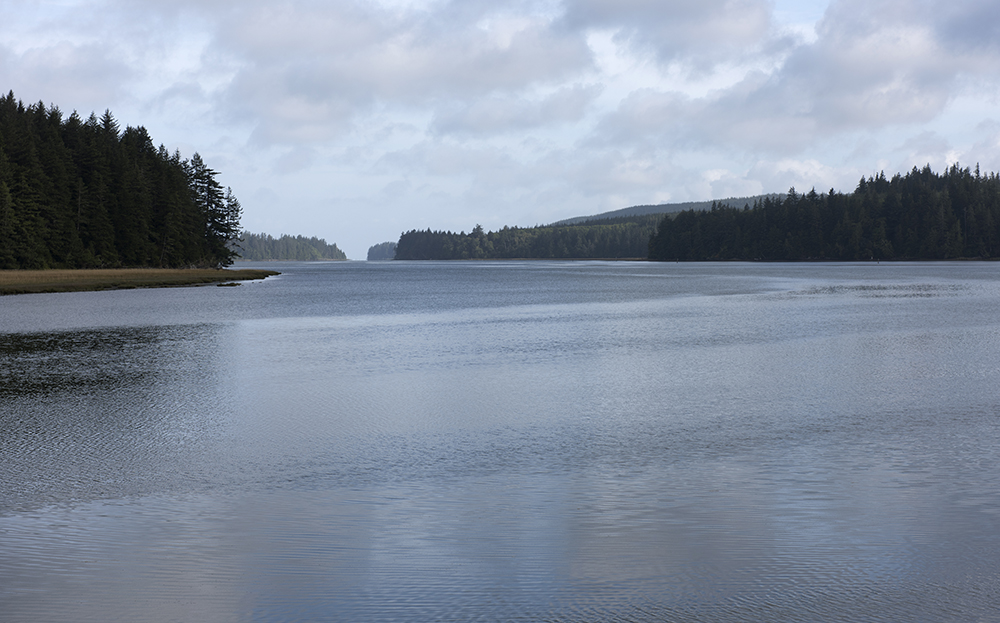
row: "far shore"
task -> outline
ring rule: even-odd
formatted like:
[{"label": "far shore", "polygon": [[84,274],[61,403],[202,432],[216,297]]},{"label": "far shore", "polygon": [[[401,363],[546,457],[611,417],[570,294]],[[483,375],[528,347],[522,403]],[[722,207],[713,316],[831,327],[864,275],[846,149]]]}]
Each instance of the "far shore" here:
[{"label": "far shore", "polygon": [[61,269],[39,270],[0,270],[0,295],[15,294],[64,292],[190,286],[211,284],[224,285],[238,285],[240,281],[264,279],[281,273],[275,271],[254,269],[193,269],[128,268],[124,269]]}]

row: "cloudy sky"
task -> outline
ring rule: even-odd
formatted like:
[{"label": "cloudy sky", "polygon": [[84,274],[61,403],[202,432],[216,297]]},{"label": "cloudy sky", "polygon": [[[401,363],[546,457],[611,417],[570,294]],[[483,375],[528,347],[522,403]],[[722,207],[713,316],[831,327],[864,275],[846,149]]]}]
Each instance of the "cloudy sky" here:
[{"label": "cloudy sky", "polygon": [[640,204],[687,201],[807,189],[852,191],[861,175],[898,172],[929,163],[936,171],[954,162],[1000,172],[1000,4],[994,0],[105,0],[0,0],[0,91],[84,114],[110,109],[122,125],[145,125],[155,141],[188,157],[197,150],[244,204],[244,225],[255,232],[315,235],[337,243],[353,259],[364,259],[368,247],[411,229],[496,229],[506,225],[528,226]]}]

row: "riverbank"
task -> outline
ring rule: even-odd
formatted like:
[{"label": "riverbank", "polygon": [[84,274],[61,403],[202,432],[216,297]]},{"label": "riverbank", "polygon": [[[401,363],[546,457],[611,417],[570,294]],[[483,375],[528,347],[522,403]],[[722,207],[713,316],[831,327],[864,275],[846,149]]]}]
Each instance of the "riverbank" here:
[{"label": "riverbank", "polygon": [[132,269],[28,270],[0,270],[0,295],[14,294],[109,290],[120,289],[190,286],[216,283],[220,285],[236,285],[241,281],[262,279],[281,273],[275,271],[254,269],[171,269],[138,268]]}]

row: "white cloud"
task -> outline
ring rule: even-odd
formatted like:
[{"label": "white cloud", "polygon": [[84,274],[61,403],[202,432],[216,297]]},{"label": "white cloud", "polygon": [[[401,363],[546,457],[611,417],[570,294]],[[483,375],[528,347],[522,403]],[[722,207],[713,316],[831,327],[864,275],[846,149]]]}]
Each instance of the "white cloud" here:
[{"label": "white cloud", "polygon": [[659,89],[642,89],[631,92],[599,126],[602,138],[620,144],[647,144],[651,142],[687,149],[692,145],[710,145],[743,153],[762,151],[773,156],[798,153],[833,138],[930,122],[939,116],[966,85],[997,85],[996,56],[981,58],[968,46],[949,46],[931,10],[909,11],[893,2],[843,0],[834,4],[819,25],[816,41],[799,43],[773,71],[750,70],[738,81],[700,97]]}]

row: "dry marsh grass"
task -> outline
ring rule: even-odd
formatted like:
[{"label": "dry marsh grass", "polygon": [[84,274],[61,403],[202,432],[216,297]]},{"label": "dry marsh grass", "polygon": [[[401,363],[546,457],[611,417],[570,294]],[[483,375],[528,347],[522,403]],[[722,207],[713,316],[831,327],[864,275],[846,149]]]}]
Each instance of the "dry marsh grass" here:
[{"label": "dry marsh grass", "polygon": [[250,269],[232,270],[202,269],[149,269],[16,270],[0,270],[0,294],[84,291],[119,289],[187,286],[214,283],[224,283],[266,278],[265,277],[280,274],[274,271]]}]

